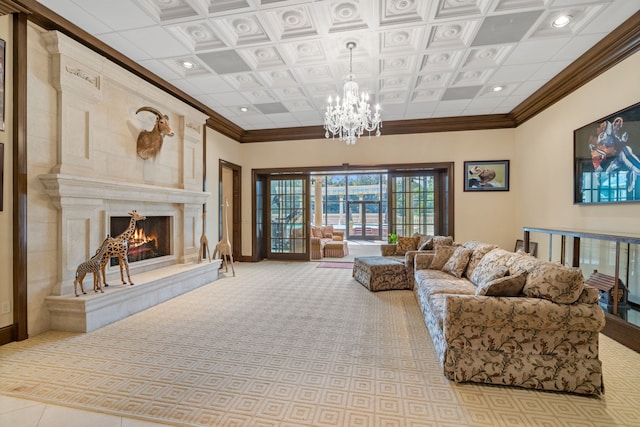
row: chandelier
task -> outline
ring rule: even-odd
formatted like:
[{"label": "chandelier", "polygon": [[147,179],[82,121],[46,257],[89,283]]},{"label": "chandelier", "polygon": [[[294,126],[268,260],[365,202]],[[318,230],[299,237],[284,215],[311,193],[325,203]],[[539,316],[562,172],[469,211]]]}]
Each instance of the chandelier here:
[{"label": "chandelier", "polygon": [[352,51],[356,46],[356,42],[348,42],[346,46],[350,52],[350,66],[343,90],[343,96],[342,101],[338,95],[333,106],[332,103],[332,98],[329,97],[324,123],[325,133],[325,137],[329,138],[331,133],[332,138],[338,137],[340,141],[343,140],[348,144],[355,144],[356,140],[366,131],[370,137],[371,132],[375,130],[375,135],[380,136],[380,128],[382,124],[379,112],[379,105],[375,105],[375,112],[373,115],[368,101],[370,96],[366,93],[359,94],[359,85],[354,79],[352,68]]}]

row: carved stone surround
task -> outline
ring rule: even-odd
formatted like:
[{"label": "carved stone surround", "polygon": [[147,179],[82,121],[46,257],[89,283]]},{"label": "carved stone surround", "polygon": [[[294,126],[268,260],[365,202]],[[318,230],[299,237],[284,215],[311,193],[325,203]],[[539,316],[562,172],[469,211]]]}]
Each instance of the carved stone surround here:
[{"label": "carved stone surround", "polygon": [[[51,85],[57,90],[57,160],[48,173],[39,176],[42,187],[55,208],[53,215],[57,223],[58,277],[47,300],[53,328],[68,330],[91,330],[157,303],[218,278],[215,263],[195,267],[202,228],[202,208],[209,194],[202,191],[203,126],[206,116],[155,88],[60,33],[53,31],[43,35],[53,68]],[[115,292],[110,286],[108,293],[74,298],[73,283],[77,265],[90,258],[108,233],[111,216],[127,216],[133,209],[144,215],[170,216],[172,223],[171,255],[130,264],[132,281],[137,285]],[[169,116],[175,137],[166,138],[158,158],[154,160],[143,160],[136,155],[136,139],[138,131],[152,128],[155,120],[150,113],[134,114],[143,105],[153,106]],[[107,267],[107,282],[121,287],[119,267]],[[150,272],[146,280],[149,284],[147,290],[139,289],[136,276]],[[84,279],[85,289],[92,293],[92,278],[90,274]],[[181,269],[179,265],[190,266],[188,275]],[[105,313],[116,313],[115,317],[101,317]],[[177,274],[182,278],[177,281],[170,277]],[[89,313],[98,309],[102,314],[96,318],[96,313]]]}]

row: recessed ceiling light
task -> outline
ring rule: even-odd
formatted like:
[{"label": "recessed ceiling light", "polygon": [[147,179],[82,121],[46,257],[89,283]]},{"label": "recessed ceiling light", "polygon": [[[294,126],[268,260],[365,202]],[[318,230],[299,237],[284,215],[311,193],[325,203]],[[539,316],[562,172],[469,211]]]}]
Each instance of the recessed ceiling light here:
[{"label": "recessed ceiling light", "polygon": [[248,111],[248,108],[246,107],[241,107],[240,109],[241,113],[242,111],[243,113]]},{"label": "recessed ceiling light", "polygon": [[570,15],[559,15],[552,23],[552,27],[557,28],[561,28],[567,25],[571,22],[572,18]]},{"label": "recessed ceiling light", "polygon": [[494,86],[492,89],[493,92],[499,92],[503,90],[505,88],[502,86]]},{"label": "recessed ceiling light", "polygon": [[196,67],[196,66],[193,62],[187,61],[182,61],[181,64],[185,69],[192,69]]}]

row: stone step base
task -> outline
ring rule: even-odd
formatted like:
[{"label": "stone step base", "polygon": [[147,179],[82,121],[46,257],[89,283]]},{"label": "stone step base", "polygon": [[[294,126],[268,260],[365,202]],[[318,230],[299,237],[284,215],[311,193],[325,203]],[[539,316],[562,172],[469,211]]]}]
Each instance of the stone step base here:
[{"label": "stone step base", "polygon": [[103,288],[104,293],[93,293],[93,275],[87,275],[84,280],[84,288],[87,295],[81,294],[78,298],[73,294],[62,296],[50,296],[45,299],[51,318],[51,329],[74,332],[89,332],[97,329],[190,291],[217,280],[221,260],[216,260],[210,263],[206,262],[199,264],[178,264],[131,276],[134,286],[121,284],[119,280],[111,280],[108,287]]}]

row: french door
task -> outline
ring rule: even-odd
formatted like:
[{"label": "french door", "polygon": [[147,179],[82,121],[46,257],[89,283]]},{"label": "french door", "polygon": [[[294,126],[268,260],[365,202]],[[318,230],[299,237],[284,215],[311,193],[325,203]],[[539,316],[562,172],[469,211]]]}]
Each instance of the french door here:
[{"label": "french door", "polygon": [[309,180],[307,176],[282,176],[270,176],[267,181],[267,200],[271,207],[267,211],[268,218],[267,237],[267,258],[275,259],[308,260],[309,256],[308,228],[309,218]]},{"label": "french door", "polygon": [[381,202],[377,201],[347,201],[348,222],[350,225],[347,229],[347,238],[354,240],[358,239],[379,240],[382,238],[382,227],[383,221],[381,207]]}]

